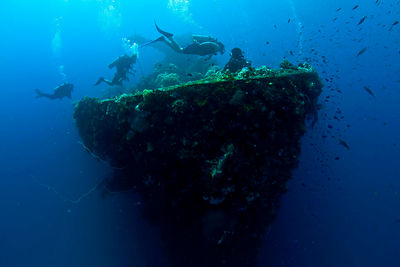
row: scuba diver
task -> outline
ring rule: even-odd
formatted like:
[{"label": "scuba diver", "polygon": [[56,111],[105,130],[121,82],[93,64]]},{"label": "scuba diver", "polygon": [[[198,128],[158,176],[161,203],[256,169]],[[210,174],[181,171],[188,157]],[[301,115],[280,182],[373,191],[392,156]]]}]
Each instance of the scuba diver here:
[{"label": "scuba diver", "polygon": [[135,74],[131,71],[132,69],[132,65],[137,62],[138,56],[138,44],[134,42],[133,44],[128,38],[122,38],[122,45],[125,52],[124,54],[120,56],[115,60],[108,66],[111,69],[115,67],[116,71],[112,80],[107,80],[102,77],[101,76],[94,85],[99,85],[102,81],[111,86],[115,85],[122,86],[122,82],[125,80],[129,80],[127,74]]},{"label": "scuba diver", "polygon": [[231,52],[231,57],[227,64],[224,66],[223,71],[229,70],[230,72],[234,73],[240,71],[242,68],[247,67],[251,68],[251,62],[246,60],[243,55],[243,53],[241,49],[239,48],[233,48]]},{"label": "scuba diver", "polygon": [[160,41],[165,43],[171,48],[178,53],[185,54],[197,55],[202,56],[209,56],[216,55],[218,51],[222,54],[225,52],[224,45],[215,38],[209,36],[197,35],[192,35],[192,39],[193,43],[185,47],[181,47],[176,41],[173,37],[173,34],[165,31],[161,30],[154,21],[157,31],[163,35],[155,40],[141,46],[148,45]]},{"label": "scuba diver", "polygon": [[104,82],[107,84],[111,86],[115,85],[122,86],[122,82],[125,80],[130,80],[127,76],[128,73],[133,74],[135,73],[131,72],[132,66],[132,64],[136,63],[137,57],[137,53],[133,53],[135,54],[129,55],[125,54],[119,57],[115,60],[107,67],[111,68],[116,67],[116,72],[113,77],[112,81],[104,79],[103,77],[100,77],[96,83],[94,84],[95,86],[101,84],[99,83]]},{"label": "scuba diver", "polygon": [[71,94],[73,90],[74,86],[73,84],[66,82],[60,85],[55,88],[53,94],[42,93],[39,89],[35,89],[35,91],[37,94],[36,98],[45,97],[49,98],[50,99],[61,99],[65,97],[71,98]]}]

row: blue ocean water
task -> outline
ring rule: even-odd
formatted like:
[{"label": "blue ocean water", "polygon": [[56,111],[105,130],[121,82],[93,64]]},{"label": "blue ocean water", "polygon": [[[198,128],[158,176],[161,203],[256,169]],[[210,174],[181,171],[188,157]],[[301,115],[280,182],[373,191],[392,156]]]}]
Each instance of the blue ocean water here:
[{"label": "blue ocean water", "polygon": [[[214,35],[226,45],[227,53],[216,57],[221,68],[228,61],[230,48],[240,47],[254,66],[264,65],[275,67],[285,58],[295,63],[307,61],[317,69],[325,85],[320,100],[322,106],[317,124],[303,137],[300,164],[288,186],[288,191],[282,198],[277,218],[268,232],[258,260],[258,266],[399,266],[400,238],[400,156],[399,137],[400,113],[400,23],[400,0],[331,1],[301,0],[268,1],[264,0],[151,0],[145,1],[111,0],[65,0],[9,1],[1,0],[0,5],[0,126],[0,266],[144,266],[163,261],[164,256],[160,244],[159,229],[141,220],[137,208],[141,203],[130,194],[118,194],[103,200],[95,187],[112,173],[107,164],[91,157],[82,146],[73,119],[73,104],[84,96],[102,97],[106,87],[92,86],[99,76],[111,77],[114,73],[106,66],[123,52],[121,38],[137,34],[150,40],[158,37],[153,20],[176,34],[196,33]],[[162,53],[150,47],[143,47],[139,52],[136,76],[124,86],[135,85],[142,76],[150,73],[155,63],[162,58]],[[75,86],[71,100],[35,99],[35,87],[48,92],[64,81],[72,82]],[[350,150],[339,144],[339,140],[346,141]],[[364,87],[370,88],[375,96],[370,95]],[[365,48],[365,52],[357,56]]]}]

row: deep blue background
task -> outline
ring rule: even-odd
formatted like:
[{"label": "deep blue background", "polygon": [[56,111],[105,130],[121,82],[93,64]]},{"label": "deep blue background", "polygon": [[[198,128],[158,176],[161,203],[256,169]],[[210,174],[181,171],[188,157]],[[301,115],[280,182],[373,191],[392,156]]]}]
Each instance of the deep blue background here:
[{"label": "deep blue background", "polygon": [[[299,167],[294,173],[294,178],[288,185],[288,193],[283,196],[278,216],[266,237],[266,242],[259,259],[261,266],[399,266],[400,238],[400,150],[399,146],[400,114],[400,24],[389,29],[391,24],[400,18],[399,0],[385,0],[378,6],[375,0],[356,1],[352,0],[286,0],[282,1],[210,0],[175,1],[161,0],[136,1],[120,0],[36,0],[2,1],[0,8],[0,266],[143,266],[152,258],[162,258],[158,237],[158,229],[140,220],[137,208],[139,200],[127,193],[102,200],[97,190],[77,203],[72,203],[112,172],[107,165],[94,159],[82,148],[73,120],[73,103],[85,95],[100,96],[105,87],[92,87],[99,76],[112,77],[112,72],[105,66],[122,53],[121,38],[136,32],[150,39],[158,36],[153,24],[153,18],[164,28],[177,34],[193,33],[210,34],[224,42],[228,51],[235,46],[241,47],[255,66],[264,64],[275,68],[284,57],[298,63],[305,57],[316,67],[325,83],[319,122],[302,140],[303,150]],[[62,64],[68,80],[76,85],[72,100],[35,99],[34,88],[50,91],[64,80],[59,70]],[[146,75],[163,55],[148,46],[140,51],[140,62]],[[59,54],[53,52],[52,38],[60,30],[61,44]],[[348,150],[338,144],[338,138],[345,140],[352,148]],[[228,60],[227,54],[217,57],[221,67]],[[372,97],[362,87],[369,86],[377,96]],[[362,25],[356,25],[364,15],[368,17]],[[357,53],[365,47],[367,52],[357,58]]]}]

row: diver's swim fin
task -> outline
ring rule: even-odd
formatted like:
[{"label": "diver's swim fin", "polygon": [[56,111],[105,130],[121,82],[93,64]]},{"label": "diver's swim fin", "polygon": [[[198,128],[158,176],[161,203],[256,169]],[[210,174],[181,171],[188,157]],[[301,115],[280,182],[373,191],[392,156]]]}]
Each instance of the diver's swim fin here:
[{"label": "diver's swim fin", "polygon": [[154,21],[155,26],[157,30],[157,31],[163,35],[168,38],[172,38],[173,36],[173,34],[162,30],[159,28],[155,20]]},{"label": "diver's swim fin", "polygon": [[43,95],[40,91],[40,90],[36,88],[35,91],[37,95],[36,94],[36,98],[44,97],[43,96]]},{"label": "diver's swim fin", "polygon": [[164,36],[160,36],[160,37],[156,39],[141,45],[140,44],[140,48],[141,48],[148,45],[152,44],[156,42],[163,41],[165,40],[165,37]]}]

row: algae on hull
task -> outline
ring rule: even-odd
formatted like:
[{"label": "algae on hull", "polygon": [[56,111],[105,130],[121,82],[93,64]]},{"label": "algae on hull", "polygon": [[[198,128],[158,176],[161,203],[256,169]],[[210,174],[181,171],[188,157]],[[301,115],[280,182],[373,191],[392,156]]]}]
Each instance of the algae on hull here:
[{"label": "algae on hull", "polygon": [[291,171],[297,164],[300,151],[299,141],[305,130],[306,115],[314,113],[322,86],[317,74],[311,67],[305,65],[298,68],[272,70],[264,67],[242,71],[236,75],[217,73],[207,79],[180,85],[102,100],[86,97],[77,104],[74,115],[81,138],[89,150],[118,168],[115,178],[109,181],[109,186],[116,188],[133,188],[144,197],[143,212],[146,218],[160,225],[167,253],[175,266],[250,266],[254,261],[257,249],[263,239],[264,230],[272,220],[279,195],[285,191],[285,183],[291,176]]}]

